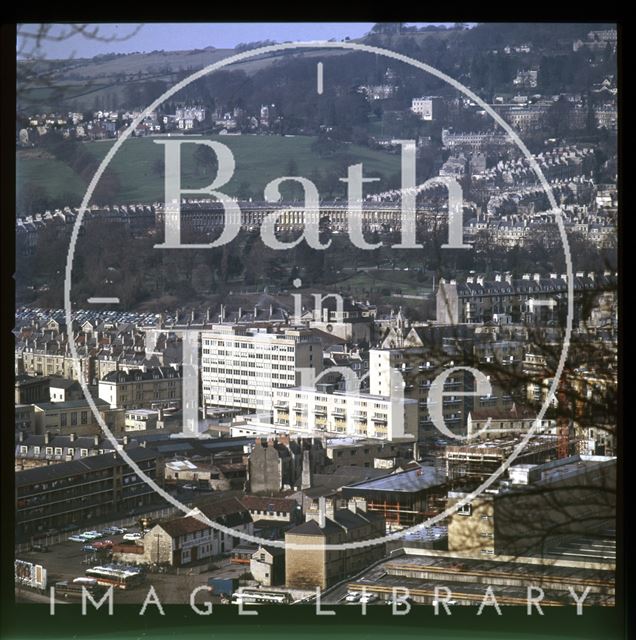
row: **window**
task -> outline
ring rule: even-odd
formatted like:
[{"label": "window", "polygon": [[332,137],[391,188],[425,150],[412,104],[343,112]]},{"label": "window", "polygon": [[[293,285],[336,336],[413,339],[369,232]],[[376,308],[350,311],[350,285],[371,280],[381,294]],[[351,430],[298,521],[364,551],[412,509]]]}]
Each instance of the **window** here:
[{"label": "window", "polygon": [[82,457],[86,457],[88,454],[88,449],[81,449],[80,452],[80,456]]},{"label": "window", "polygon": [[53,448],[51,447],[46,447],[46,449],[45,451],[47,455],[52,455],[53,451]]},{"label": "window", "polygon": [[88,412],[86,411],[82,411],[81,414],[81,423],[82,425],[86,425],[88,421]]},{"label": "window", "polygon": [[55,450],[55,455],[61,455],[62,453],[62,448],[60,447],[56,447]]},{"label": "window", "polygon": [[457,510],[457,515],[466,516],[471,516],[472,514],[472,505],[470,504],[466,504]]}]

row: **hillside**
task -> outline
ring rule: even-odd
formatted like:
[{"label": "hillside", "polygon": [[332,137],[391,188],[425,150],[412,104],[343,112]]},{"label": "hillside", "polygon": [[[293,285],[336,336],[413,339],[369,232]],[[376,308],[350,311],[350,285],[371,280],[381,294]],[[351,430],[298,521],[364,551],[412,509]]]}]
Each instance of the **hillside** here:
[{"label": "hillside", "polygon": [[[311,149],[315,138],[302,136],[292,137],[243,135],[245,136],[210,136],[226,145],[233,151],[236,163],[236,174],[222,191],[233,196],[262,198],[263,187],[271,180],[288,174],[291,167],[298,174],[315,180],[321,188],[330,175],[330,184],[345,188],[336,178],[346,176],[346,165],[363,161],[365,174],[382,176],[381,188],[387,188],[388,181],[400,171],[399,156],[354,145],[346,145],[343,152],[322,159]],[[163,149],[149,138],[127,140],[111,163],[112,171],[116,178],[108,204],[127,203],[148,203],[161,200],[163,196]],[[78,206],[87,186],[87,180],[73,171],[69,165],[38,149],[17,152],[17,192],[32,189],[36,184],[56,206]],[[195,159],[195,144],[184,147],[183,168],[183,184],[195,188],[209,184],[214,174],[211,169],[202,166]],[[101,161],[113,143],[112,141],[83,142],[83,147]]]}]

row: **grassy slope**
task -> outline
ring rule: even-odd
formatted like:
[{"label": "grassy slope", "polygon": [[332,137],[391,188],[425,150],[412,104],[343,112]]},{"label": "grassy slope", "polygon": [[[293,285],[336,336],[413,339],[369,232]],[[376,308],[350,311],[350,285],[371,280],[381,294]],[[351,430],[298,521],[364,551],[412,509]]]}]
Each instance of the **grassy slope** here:
[{"label": "grassy slope", "polygon": [[[233,196],[242,182],[249,182],[251,192],[261,193],[269,180],[285,175],[288,162],[293,158],[298,166],[299,175],[310,177],[315,168],[323,172],[337,169],[338,160],[320,158],[311,151],[312,137],[283,138],[272,136],[210,136],[229,147],[233,152],[236,163],[235,175],[222,191]],[[110,165],[119,178],[121,188],[113,202],[124,203],[160,201],[163,196],[163,180],[152,167],[163,155],[163,146],[154,144],[152,138],[127,140]],[[27,182],[38,182],[53,196],[74,192],[80,199],[87,185],[66,164],[54,159],[46,160],[34,158],[29,153],[17,152],[18,190]],[[365,172],[378,171],[387,176],[400,172],[399,157],[353,145],[346,150],[355,162],[363,162]],[[209,174],[198,173],[194,161],[195,145],[186,145],[183,150],[183,184],[187,186],[200,187],[210,183]],[[100,159],[105,157],[113,142],[87,142],[88,149]]]}]

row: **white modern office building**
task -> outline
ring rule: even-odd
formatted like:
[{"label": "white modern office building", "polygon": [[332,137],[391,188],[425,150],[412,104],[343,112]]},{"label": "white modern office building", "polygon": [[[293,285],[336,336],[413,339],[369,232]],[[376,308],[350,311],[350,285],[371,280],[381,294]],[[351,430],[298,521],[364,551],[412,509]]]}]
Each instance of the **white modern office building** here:
[{"label": "white modern office building", "polygon": [[311,382],[302,376],[311,370],[316,377],[321,373],[323,360],[321,342],[314,332],[305,328],[285,328],[281,330],[268,325],[251,327],[223,324],[219,324],[201,333],[201,373],[203,402],[207,405],[242,408],[263,411],[271,411],[274,390],[297,386]]}]

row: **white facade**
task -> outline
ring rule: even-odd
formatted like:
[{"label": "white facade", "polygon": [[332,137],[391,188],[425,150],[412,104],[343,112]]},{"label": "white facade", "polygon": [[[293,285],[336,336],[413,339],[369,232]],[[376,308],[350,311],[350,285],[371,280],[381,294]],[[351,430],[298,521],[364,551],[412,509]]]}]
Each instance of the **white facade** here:
[{"label": "white facade", "polygon": [[432,121],[438,114],[438,112],[442,104],[442,99],[438,97],[422,97],[418,98],[414,98],[412,101],[411,111],[420,117],[423,121]]},{"label": "white facade", "polygon": [[220,324],[213,326],[212,330],[202,332],[201,339],[202,349],[201,366],[202,391],[204,402],[208,405],[235,407],[271,411],[274,390],[281,388],[293,387],[302,383],[300,369],[312,369],[317,376],[322,370],[322,348],[320,340],[311,331],[301,328],[287,328],[277,333],[267,328],[254,328]]},{"label": "white facade", "polygon": [[359,393],[343,392],[326,393],[309,388],[298,387],[289,389],[278,389],[274,391],[274,425],[285,427],[294,432],[342,434],[391,440],[417,435],[417,404],[415,400],[394,398],[393,403],[389,397]]}]

